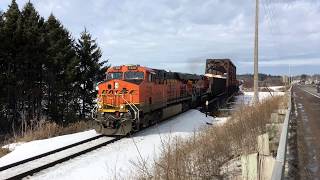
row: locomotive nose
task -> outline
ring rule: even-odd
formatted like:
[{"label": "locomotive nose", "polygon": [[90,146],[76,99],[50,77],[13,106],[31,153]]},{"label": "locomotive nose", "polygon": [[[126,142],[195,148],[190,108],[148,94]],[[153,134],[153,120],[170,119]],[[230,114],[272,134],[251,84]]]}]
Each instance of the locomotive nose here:
[{"label": "locomotive nose", "polygon": [[104,112],[115,112],[117,111],[122,112],[126,112],[128,107],[128,105],[127,107],[128,102],[133,103],[139,103],[139,93],[137,93],[139,88],[139,85],[121,80],[110,80],[108,81],[103,83],[99,85],[99,91],[98,95],[100,100],[100,104],[104,107]]}]

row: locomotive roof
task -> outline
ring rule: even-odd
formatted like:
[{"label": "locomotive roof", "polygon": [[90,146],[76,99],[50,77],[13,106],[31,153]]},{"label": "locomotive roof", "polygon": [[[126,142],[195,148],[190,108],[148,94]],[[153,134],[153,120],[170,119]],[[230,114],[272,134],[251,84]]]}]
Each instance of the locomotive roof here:
[{"label": "locomotive roof", "polygon": [[128,65],[113,66],[112,68],[113,70],[117,67],[121,67],[126,66],[124,67],[134,66],[142,68],[154,74],[159,78],[168,79],[173,79],[190,80],[198,80],[203,78],[203,75],[201,75],[186,73],[174,72],[168,71],[161,69],[157,69],[149,68],[144,66],[128,64]]}]

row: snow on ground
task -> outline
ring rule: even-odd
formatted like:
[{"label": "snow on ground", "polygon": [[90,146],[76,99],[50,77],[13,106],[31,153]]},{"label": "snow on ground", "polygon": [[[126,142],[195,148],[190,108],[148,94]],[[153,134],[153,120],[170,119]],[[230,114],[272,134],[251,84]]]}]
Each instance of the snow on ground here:
[{"label": "snow on ground", "polygon": [[136,134],[131,138],[124,138],[114,143],[66,162],[43,171],[29,178],[32,179],[120,179],[129,177],[137,170],[134,164],[138,164],[141,159],[146,162],[150,169],[152,162],[158,158],[161,152],[162,143],[167,142],[169,138],[177,136],[186,138],[186,137],[190,136],[201,127],[206,125],[207,122],[211,123],[225,120],[225,118],[219,118],[215,119],[209,116],[207,117],[202,113],[197,110],[190,110],[186,112],[145,130]]},{"label": "snow on ground", "polygon": [[214,123],[216,124],[220,124],[220,125],[225,123],[226,122],[231,118],[229,117],[214,117]]},{"label": "snow on ground", "polygon": [[285,87],[283,86],[270,86],[272,87],[268,87],[268,88],[273,90],[274,91],[279,91],[283,88]]},{"label": "snow on ground", "polygon": [[18,143],[14,143],[2,146],[2,148],[10,149],[8,150],[10,151],[14,151],[16,148],[17,147],[25,143],[26,142],[16,142]]},{"label": "snow on ground", "polygon": [[96,130],[89,130],[91,131],[86,131],[84,132],[67,135],[60,136],[52,138],[41,140],[32,141],[27,143],[15,143],[4,146],[14,151],[0,158],[0,167],[31,157],[48,152],[55,149],[81,141],[95,136],[98,135],[95,131]]},{"label": "snow on ground", "polygon": [[[238,104],[251,105],[253,101],[254,92],[243,92],[243,95],[240,95],[235,97],[236,99],[236,104]],[[281,96],[285,94],[285,92],[259,92],[259,100],[262,101],[273,96]]]},{"label": "snow on ground", "polygon": [[[163,147],[163,143],[176,136],[187,138],[200,128],[208,123],[223,123],[227,121],[227,117],[214,118],[209,116],[207,117],[202,113],[197,110],[190,110],[186,112],[136,134],[131,138],[124,138],[114,143],[66,162],[45,170],[28,178],[33,179],[122,179],[131,176],[138,169],[134,165],[142,161],[146,162],[149,169],[153,161],[157,159],[161,153],[161,148]],[[1,166],[43,153],[67,145],[98,135],[94,130],[62,136],[43,140],[34,141],[15,146],[14,151],[5,156],[0,159],[0,166]],[[251,104],[253,97],[253,92],[244,92],[244,94],[236,97],[236,104]],[[259,92],[260,101],[272,96],[285,94],[283,92]]]}]

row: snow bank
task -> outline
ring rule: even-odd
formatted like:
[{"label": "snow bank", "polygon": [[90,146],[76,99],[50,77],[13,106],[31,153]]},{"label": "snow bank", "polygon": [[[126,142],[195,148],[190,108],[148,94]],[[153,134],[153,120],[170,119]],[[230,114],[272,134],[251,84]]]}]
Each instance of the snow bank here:
[{"label": "snow bank", "polygon": [[226,118],[219,118],[215,119],[196,110],[189,110],[188,112],[184,113],[136,134],[131,138],[126,138],[87,154],[51,168],[34,175],[31,179],[85,179],[83,180],[92,179],[121,179],[129,177],[136,169],[135,165],[142,161],[146,162],[148,167],[150,168],[153,161],[157,159],[161,153],[162,143],[167,141],[170,138],[176,136],[183,137],[187,137],[191,135],[201,127],[206,125],[207,122],[211,123],[226,120]]},{"label": "snow bank", "polygon": [[67,135],[60,136],[43,140],[38,140],[25,143],[15,143],[4,146],[5,147],[9,148],[12,152],[0,158],[0,167],[16,162],[22,160],[47,152],[48,152],[55,149],[78,142],[95,136],[98,135],[95,131],[96,130],[89,130],[91,131],[86,131],[84,132]]}]

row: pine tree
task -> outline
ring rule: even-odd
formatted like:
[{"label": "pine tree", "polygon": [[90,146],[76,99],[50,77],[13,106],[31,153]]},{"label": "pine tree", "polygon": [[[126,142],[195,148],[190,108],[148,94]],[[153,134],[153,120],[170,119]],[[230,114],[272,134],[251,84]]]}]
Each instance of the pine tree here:
[{"label": "pine tree", "polygon": [[24,7],[21,13],[21,47],[19,50],[19,55],[17,58],[21,66],[18,75],[22,82],[21,86],[18,88],[22,90],[23,96],[23,100],[21,108],[21,114],[27,121],[32,119],[35,120],[39,120],[41,116],[42,110],[41,101],[42,103],[43,87],[43,66],[45,57],[44,40],[44,19],[40,17],[38,13],[35,9],[32,3],[28,2]]},{"label": "pine tree", "polygon": [[21,35],[20,31],[21,29],[20,25],[21,15],[18,5],[15,0],[12,0],[12,2],[7,11],[3,16],[4,16],[3,27],[2,33],[4,38],[2,43],[1,43],[5,49],[4,50],[5,52],[3,56],[4,56],[8,64],[9,63],[15,63],[15,59],[17,54],[17,47],[19,46]]},{"label": "pine tree", "polygon": [[96,92],[94,90],[94,86],[96,82],[98,82],[101,77],[101,72],[102,67],[107,61],[99,62],[102,55],[101,49],[97,46],[96,40],[92,39],[91,34],[85,29],[81,34],[81,36],[76,45],[76,49],[78,61],[76,66],[75,73],[76,80],[75,87],[79,96],[80,102],[81,102],[80,107],[80,117],[85,119],[90,112],[93,105],[93,101],[96,96]]},{"label": "pine tree", "polygon": [[65,119],[72,119],[75,115],[74,110],[70,106],[70,102],[72,102],[72,97],[71,93],[73,92],[72,86],[72,82],[68,72],[70,67],[72,67],[72,64],[75,60],[75,52],[73,44],[74,44],[73,40],[70,35],[70,34],[52,14],[51,14],[45,24],[47,48],[47,61],[45,65],[47,90],[46,88],[46,98],[48,110],[48,114],[52,119],[57,121],[61,121]]},{"label": "pine tree", "polygon": [[[21,18],[21,14],[18,6],[15,0],[12,0],[7,11],[1,16],[3,16],[1,32],[1,49],[0,58],[2,78],[1,94],[1,98],[2,112],[2,122],[6,122],[11,124],[19,118],[18,107],[19,109],[19,95],[18,90],[16,87],[19,82],[19,78],[17,77],[17,73],[19,70],[19,62],[17,62],[17,58],[19,50],[20,45],[21,31],[20,22]],[[3,131],[5,131],[12,128],[9,126],[1,126],[3,128],[7,128]]]},{"label": "pine tree", "polygon": [[96,96],[94,89],[95,83],[104,79],[105,71],[108,67],[103,65],[108,61],[99,62],[102,54],[96,42],[86,30],[81,35],[81,37],[76,44],[70,34],[54,16],[50,15],[47,22],[41,17],[30,2],[26,3],[21,13],[15,0],[12,0],[7,11],[3,13],[0,12],[0,131],[8,131],[12,130],[12,123],[17,127],[22,124],[22,134],[26,124],[32,120],[38,120],[44,115],[58,122],[74,120],[79,116],[82,118],[86,118],[92,107],[93,101]]},{"label": "pine tree", "polygon": [[[3,43],[0,43],[0,129],[0,133],[4,133],[1,131],[6,131],[1,127],[5,127],[8,126],[8,122],[5,115],[6,113],[6,99],[4,95],[6,94],[5,87],[6,89],[5,78],[6,67],[4,57],[4,50]],[[0,11],[0,42],[4,42],[3,29],[4,24],[3,15],[2,11]]]},{"label": "pine tree", "polygon": [[[4,100],[3,102],[4,87],[5,73],[4,74],[5,70],[4,53],[4,48],[3,43],[0,43],[0,104],[3,104]],[[3,30],[4,22],[3,17],[3,13],[4,12],[0,11],[0,42],[4,42]],[[0,113],[1,111],[1,106],[0,108]]]},{"label": "pine tree", "polygon": [[3,19],[3,13],[0,9],[0,26],[2,29],[3,26],[3,22],[4,24]]}]

